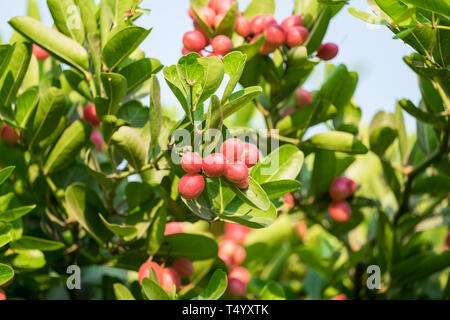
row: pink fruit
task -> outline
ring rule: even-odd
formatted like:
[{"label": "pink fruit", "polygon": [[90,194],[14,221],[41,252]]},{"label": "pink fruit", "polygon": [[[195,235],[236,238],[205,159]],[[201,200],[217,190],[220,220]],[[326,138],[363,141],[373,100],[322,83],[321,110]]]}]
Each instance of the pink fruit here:
[{"label": "pink fruit", "polygon": [[246,257],[246,252],[244,248],[238,245],[236,245],[234,254],[233,255],[233,265],[236,266],[242,264]]},{"label": "pink fruit", "polygon": [[250,168],[254,166],[258,162],[260,153],[259,154],[259,150],[255,145],[251,144],[245,144],[243,153],[239,158],[238,160],[245,163],[248,168]]},{"label": "pink fruit", "polygon": [[203,161],[203,169],[205,174],[210,177],[213,178],[219,177],[225,174],[226,168],[226,159],[224,155],[220,153],[215,153],[206,157]]},{"label": "pink fruit", "polygon": [[303,220],[302,220],[295,225],[294,230],[298,237],[302,239],[303,243],[307,241],[307,225],[305,221]]},{"label": "pink fruit", "polygon": [[214,28],[217,29],[224,18],[225,16],[225,14],[217,14],[214,21]]},{"label": "pink fruit", "polygon": [[261,14],[256,16],[251,20],[251,29],[252,33],[257,34],[261,34],[269,24],[277,24],[277,22],[275,18],[270,14]]},{"label": "pink fruit", "polygon": [[185,174],[180,180],[178,184],[178,190],[181,196],[187,200],[191,200],[196,198],[201,195],[203,191],[205,186],[205,182],[203,176],[199,174]]},{"label": "pink fruit", "polygon": [[[196,18],[195,20],[194,18],[193,23],[194,29],[202,34],[206,42],[205,46],[209,44],[209,37],[207,33],[202,27]],[[201,50],[195,51],[194,51],[188,50],[192,52],[197,52],[201,54]]]},{"label": "pink fruit", "polygon": [[192,8],[193,7],[189,7],[188,11],[188,15],[192,18],[190,19],[196,19],[196,17],[194,12]]},{"label": "pink fruit", "polygon": [[206,45],[206,40],[204,35],[200,32],[196,30],[192,31],[189,31],[185,33],[183,37],[183,41],[184,47],[190,51],[194,51],[197,52],[202,50]]},{"label": "pink fruit", "polygon": [[97,115],[96,110],[95,104],[88,104],[83,110],[83,119],[90,124],[95,127],[98,127],[101,123]]},{"label": "pink fruit", "polygon": [[163,279],[162,274],[162,268],[156,263],[152,261],[148,261],[141,265],[138,272],[139,279],[139,283],[142,284],[142,280],[145,278],[150,278],[151,270],[152,269],[153,269],[155,273],[160,284],[161,284]]},{"label": "pink fruit", "polygon": [[307,29],[301,26],[296,26],[288,29],[286,30],[285,28],[285,44],[290,47],[293,47],[298,46],[304,43],[308,37],[309,33]]},{"label": "pink fruit", "polygon": [[0,301],[7,300],[6,297],[6,295],[4,291],[0,288]]},{"label": "pink fruit", "polygon": [[170,222],[166,224],[165,229],[164,235],[166,236],[168,235],[180,233],[184,233],[184,228],[182,223],[180,222]]},{"label": "pink fruit", "polygon": [[33,43],[32,48],[32,52],[34,56],[35,56],[38,61],[42,61],[47,59],[50,55],[49,53],[37,45]]},{"label": "pink fruit", "polygon": [[284,204],[288,209],[292,209],[295,205],[295,203],[293,195],[291,193],[284,195]]},{"label": "pink fruit", "polygon": [[231,240],[227,239],[225,239],[219,243],[219,257],[233,257],[235,250],[237,246],[235,242]]},{"label": "pink fruit", "polygon": [[237,279],[241,281],[246,284],[250,281],[251,277],[251,276],[247,269],[242,267],[238,267],[235,267],[229,272],[228,277],[230,279]]},{"label": "pink fruit", "polygon": [[248,178],[249,173],[248,168],[245,164],[245,163],[238,161],[235,162],[227,164],[226,169],[225,176],[230,182],[238,184],[243,182],[246,178]]},{"label": "pink fruit", "polygon": [[332,300],[347,300],[347,298],[346,294],[340,294],[336,296],[331,299]]},{"label": "pink fruit", "polygon": [[281,27],[286,31],[292,27],[301,26],[303,25],[303,21],[301,17],[297,15],[291,15],[283,20],[281,24]]},{"label": "pink fruit", "polygon": [[162,281],[161,285],[163,289],[167,292],[171,292],[171,291],[174,285],[175,286],[177,291],[180,289],[181,285],[181,278],[180,276],[175,269],[171,268],[164,268],[162,271]]},{"label": "pink fruit", "polygon": [[91,135],[90,140],[97,146],[97,150],[100,151],[104,150],[103,149],[103,137],[101,133],[97,130],[93,130]]},{"label": "pink fruit", "polygon": [[235,241],[239,243],[244,243],[247,235],[250,230],[250,228],[249,227],[234,223],[229,222],[225,222],[225,232],[224,237],[225,239],[229,239]]},{"label": "pink fruit", "polygon": [[281,114],[282,119],[283,118],[293,113],[294,111],[295,113],[295,109],[291,107],[288,108],[286,108]]},{"label": "pink fruit", "polygon": [[274,24],[270,24],[265,28],[264,32],[266,36],[265,41],[269,46],[277,48],[283,44],[285,40],[285,35],[283,30],[280,25]]},{"label": "pink fruit", "polygon": [[333,182],[330,187],[329,190],[330,197],[335,201],[342,201],[346,199],[352,195],[356,190],[358,186],[354,181],[345,177],[337,177]]},{"label": "pink fruit", "polygon": [[333,202],[329,204],[328,211],[329,214],[332,219],[338,222],[345,222],[349,220],[351,215],[351,210],[350,206],[347,202],[343,201],[341,202]]},{"label": "pink fruit", "polygon": [[192,152],[186,152],[181,159],[181,166],[185,172],[192,174],[197,173],[201,171],[202,167],[203,160],[201,156],[196,153]]},{"label": "pink fruit", "polygon": [[211,44],[214,52],[220,55],[225,56],[231,50],[232,44],[230,38],[224,35],[218,35],[213,39]]},{"label": "pink fruit", "polygon": [[236,19],[236,23],[235,28],[236,33],[243,37],[248,37],[251,33],[251,24],[249,20],[246,17],[242,16],[241,16]]},{"label": "pink fruit", "polygon": [[240,189],[247,189],[249,186],[249,177],[247,177],[242,181],[241,182],[234,184]]},{"label": "pink fruit", "polygon": [[339,49],[337,45],[333,43],[325,43],[320,46],[317,52],[317,56],[321,59],[327,61],[332,59],[338,55]]},{"label": "pink fruit", "polygon": [[234,0],[218,0],[217,2],[216,0],[215,10],[217,14],[226,14],[231,8],[233,4]]},{"label": "pink fruit", "polygon": [[274,52],[275,51],[277,47],[270,44],[268,42],[264,42],[259,51],[259,54],[264,55],[264,56]]},{"label": "pink fruit", "polygon": [[228,161],[236,161],[242,154],[244,150],[244,143],[240,140],[236,138],[232,138],[228,139],[221,145],[220,152],[225,156]]},{"label": "pink fruit", "polygon": [[298,88],[295,92],[295,94],[294,98],[296,106],[300,108],[309,104],[312,103],[312,96],[310,92],[302,88]]},{"label": "pink fruit", "polygon": [[178,258],[173,262],[172,267],[177,271],[181,278],[186,278],[190,277],[193,273],[194,269],[193,265],[191,261],[185,258]]},{"label": "pink fruit", "polygon": [[247,290],[246,284],[240,280],[233,278],[229,279],[228,278],[228,283],[226,291],[228,295],[234,298],[239,298],[245,295]]},{"label": "pink fruit", "polygon": [[208,26],[213,27],[214,25],[216,14],[214,10],[208,7],[203,7],[199,9],[198,13],[200,17]]},{"label": "pink fruit", "polygon": [[209,0],[208,3],[208,7],[214,10],[215,12],[216,8],[216,3],[221,0]]},{"label": "pink fruit", "polygon": [[18,142],[19,138],[19,137],[16,131],[11,127],[5,123],[3,123],[1,130],[1,135],[0,133],[1,140],[2,140],[6,143],[11,145],[15,145]]}]

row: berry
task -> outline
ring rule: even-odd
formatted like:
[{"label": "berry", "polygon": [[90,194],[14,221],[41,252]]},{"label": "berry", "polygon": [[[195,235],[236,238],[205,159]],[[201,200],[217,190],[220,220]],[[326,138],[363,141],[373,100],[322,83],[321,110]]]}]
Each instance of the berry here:
[{"label": "berry", "polygon": [[98,127],[101,123],[97,115],[96,110],[95,104],[88,104],[83,110],[83,119],[90,124],[95,127]]},{"label": "berry", "polygon": [[295,225],[294,230],[298,237],[302,239],[303,243],[307,241],[307,225],[305,221],[303,220],[302,220]]},{"label": "berry", "polygon": [[449,247],[450,249],[450,231],[446,237],[445,242],[445,243],[448,249]]},{"label": "berry", "polygon": [[333,202],[329,204],[328,211],[329,214],[332,219],[338,222],[345,222],[350,219],[351,214],[351,210],[350,206],[347,202],[343,201],[344,202]]},{"label": "berry", "polygon": [[266,27],[264,31],[266,36],[265,41],[268,45],[268,46],[277,48],[283,44],[285,40],[285,35],[283,30],[279,25],[275,24],[271,24]]},{"label": "berry", "polygon": [[103,149],[103,138],[101,133],[97,130],[93,130],[92,134],[91,135],[90,140],[97,146],[97,150],[100,151],[104,150]]},{"label": "berry", "polygon": [[332,300],[347,300],[347,298],[346,294],[340,294],[336,296],[331,299]]},{"label": "berry", "polygon": [[189,31],[185,33],[183,37],[183,41],[184,47],[190,51],[194,51],[197,52],[202,50],[206,45],[206,40],[204,35],[200,32],[196,30],[192,31]]},{"label": "berry", "polygon": [[196,19],[196,17],[194,12],[192,8],[193,7],[189,7],[188,11],[188,15],[192,18],[190,19]]},{"label": "berry", "polygon": [[251,277],[251,276],[247,269],[242,267],[238,267],[235,267],[229,272],[228,277],[230,279],[237,279],[241,281],[246,284],[250,281]]},{"label": "berry", "polygon": [[181,278],[186,278],[190,277],[193,273],[194,269],[193,265],[191,261],[185,258],[178,258],[173,262],[172,267],[177,271]]},{"label": "berry", "polygon": [[1,140],[2,140],[6,143],[11,145],[15,145],[18,142],[19,138],[19,137],[16,131],[11,127],[5,123],[3,123],[1,130],[1,135],[0,133]]},{"label": "berry", "polygon": [[296,106],[300,108],[309,104],[312,103],[312,96],[310,92],[302,88],[298,88],[295,92],[295,98],[294,96]]},{"label": "berry", "polygon": [[246,284],[240,280],[238,279],[233,278],[229,278],[227,287],[226,291],[228,295],[234,298],[239,298],[245,295],[247,290]]},{"label": "berry", "polygon": [[164,234],[165,236],[173,234],[182,233],[184,232],[184,228],[182,223],[180,222],[170,222],[166,224]]},{"label": "berry", "polygon": [[281,118],[283,118],[293,113],[294,111],[295,113],[295,109],[291,107],[287,108],[281,113]]},{"label": "berry", "polygon": [[0,301],[7,300],[6,297],[6,295],[4,291],[0,288]]},{"label": "berry", "polygon": [[242,264],[246,257],[246,252],[244,248],[238,245],[236,245],[234,253],[232,257],[233,260],[232,261],[234,266],[238,266],[238,265]]},{"label": "berry", "polygon": [[235,241],[239,243],[244,243],[247,235],[250,230],[250,228],[249,227],[234,223],[229,222],[225,222],[225,232],[224,237],[225,239],[229,239]]},{"label": "berry", "polygon": [[203,7],[199,9],[198,13],[200,17],[207,25],[212,27],[214,26],[216,14],[214,10],[208,7]]},{"label": "berry", "polygon": [[185,172],[192,174],[200,172],[202,168],[203,158],[202,160],[201,156],[196,153],[192,152],[186,152],[181,159],[181,166]]},{"label": "berry", "polygon": [[242,16],[241,16],[236,19],[236,23],[235,28],[236,33],[243,37],[248,37],[251,33],[251,24],[249,20],[246,17]]},{"label": "berry", "polygon": [[185,200],[191,200],[197,198],[203,191],[205,186],[205,182],[203,176],[199,174],[185,174],[180,180],[178,184],[178,191]]},{"label": "berry", "polygon": [[264,55],[264,56],[274,52],[275,51],[277,47],[272,45],[265,41],[261,47],[259,51],[259,54]]},{"label": "berry", "polygon": [[329,189],[329,193],[331,198],[335,201],[342,201],[349,197],[350,196],[355,192],[357,188],[357,183],[352,180],[345,177],[339,177],[334,180]]},{"label": "berry", "polygon": [[164,268],[162,271],[162,280],[161,285],[162,287],[166,292],[170,292],[172,289],[175,285],[177,292],[181,286],[181,278],[177,271],[175,269],[171,268]]},{"label": "berry", "polygon": [[309,33],[307,29],[301,26],[295,26],[285,30],[285,44],[290,47],[293,47],[298,46],[304,43],[308,37]]},{"label": "berry", "polygon": [[291,15],[283,20],[281,24],[281,27],[286,31],[292,27],[301,26],[303,25],[303,21],[301,17],[297,15]]},{"label": "berry", "polygon": [[225,177],[231,182],[238,184],[242,183],[247,178],[248,178],[249,173],[248,168],[243,162],[238,161],[233,163],[228,163],[226,167]]},{"label": "berry", "polygon": [[47,59],[50,55],[49,53],[37,45],[33,43],[32,48],[32,52],[34,56],[35,56],[38,61],[43,61]]},{"label": "berry", "polygon": [[215,10],[217,14],[226,14],[231,8],[233,4],[234,0],[217,0],[215,6]]},{"label": "berry", "polygon": [[162,269],[157,263],[150,261],[148,261],[141,265],[138,272],[139,279],[139,283],[142,284],[142,280],[145,278],[150,278],[151,271],[149,270],[153,269],[154,270],[158,280],[161,285],[163,279],[162,274]]},{"label": "berry", "polygon": [[332,59],[338,55],[339,49],[337,45],[333,43],[325,43],[320,46],[317,52],[317,56],[321,59],[327,61]]},{"label": "berry", "polygon": [[243,154],[239,157],[239,161],[244,162],[248,168],[255,166],[259,159],[259,150],[255,145],[251,144],[245,144]]},{"label": "berry", "polygon": [[211,44],[214,52],[217,54],[224,56],[225,55],[231,50],[232,44],[230,38],[224,35],[218,35],[213,39]]},{"label": "berry", "polygon": [[235,250],[237,246],[234,241],[227,239],[225,239],[219,243],[219,257],[232,257],[234,254]]},{"label": "berry", "polygon": [[225,156],[228,161],[236,161],[242,154],[244,150],[244,143],[240,140],[236,138],[232,138],[228,139],[221,145],[220,152]]},{"label": "berry", "polygon": [[295,205],[295,203],[293,195],[291,193],[284,195],[284,205],[285,205],[287,209],[292,209]]},{"label": "berry", "polygon": [[214,24],[214,28],[217,29],[220,25],[225,16],[225,14],[217,14],[215,17]]},{"label": "berry", "polygon": [[206,175],[212,178],[220,177],[221,176],[225,174],[226,168],[226,159],[224,155],[220,153],[215,153],[206,157],[203,161],[203,170]]},{"label": "berry", "polygon": [[[196,18],[195,20],[194,18],[193,23],[194,29],[202,34],[206,42],[205,46],[209,44],[209,37],[207,33],[202,27]],[[197,53],[201,54],[201,50],[195,51],[188,50],[191,52],[199,52]]]},{"label": "berry", "polygon": [[249,177],[248,177],[242,181],[238,183],[236,183],[236,186],[240,189],[245,189],[249,187]]},{"label": "berry", "polygon": [[262,14],[255,16],[251,21],[251,29],[252,33],[256,34],[260,34],[264,31],[267,26],[273,24],[277,24],[277,22],[275,18],[270,14]]},{"label": "berry", "polygon": [[208,3],[208,7],[214,10],[215,12],[216,10],[216,3],[221,0],[209,0]]}]

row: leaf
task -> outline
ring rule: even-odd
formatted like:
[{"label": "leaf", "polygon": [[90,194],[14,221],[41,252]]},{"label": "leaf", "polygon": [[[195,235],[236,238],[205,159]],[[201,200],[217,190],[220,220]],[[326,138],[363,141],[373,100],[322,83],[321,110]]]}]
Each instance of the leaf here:
[{"label": "leaf", "polygon": [[85,32],[84,27],[82,23],[80,14],[80,10],[75,4],[73,0],[47,0],[47,4],[57,28],[60,32],[76,41],[82,45],[84,41],[85,37]]},{"label": "leaf", "polygon": [[63,71],[64,76],[72,89],[76,91],[85,98],[89,101],[93,101],[93,98],[89,89],[89,86],[83,74],[79,73],[76,69],[69,69]]},{"label": "leaf", "polygon": [[235,25],[236,17],[237,19],[239,13],[238,6],[238,1],[233,1],[232,7],[228,10],[218,26],[217,27],[215,31],[215,35],[225,35],[231,38],[235,29]]},{"label": "leaf", "polygon": [[446,194],[450,193],[450,177],[443,175],[439,174],[433,176],[423,177],[415,179],[413,184],[412,193],[417,195],[428,194],[435,196],[439,194]]},{"label": "leaf", "polygon": [[296,180],[279,180],[277,181],[273,181],[261,184],[261,186],[266,193],[270,200],[271,199],[276,199],[281,197],[285,195],[286,194],[297,191],[301,186],[300,182]]},{"label": "leaf", "polygon": [[143,295],[149,299],[150,300],[171,300],[170,298],[164,290],[156,283],[148,278],[144,278],[142,282],[142,289]]},{"label": "leaf", "polygon": [[107,42],[104,46],[102,52],[103,60],[106,66],[112,71],[133,52],[145,39],[148,36],[152,29],[148,30],[144,28],[135,26],[129,26],[119,31],[112,36]]},{"label": "leaf", "polygon": [[119,154],[127,160],[130,166],[131,166],[136,170],[140,170],[147,162],[148,147],[147,147],[139,134],[136,129],[127,126],[119,127],[119,130],[115,132],[111,138],[111,142],[115,145]]},{"label": "leaf", "polygon": [[27,206],[11,209],[1,212],[0,213],[0,221],[7,222],[11,222],[16,220],[27,214],[31,211],[37,206],[33,205],[31,206]]},{"label": "leaf", "polygon": [[0,185],[5,182],[12,173],[14,171],[15,167],[13,166],[9,166],[0,170]]},{"label": "leaf", "polygon": [[161,98],[160,87],[159,82],[155,75],[152,75],[150,85],[150,107],[149,111],[150,113],[149,117],[150,121],[151,141],[152,156],[154,161],[156,161],[157,155],[157,150],[159,138],[159,134],[161,130],[162,126],[162,115]]},{"label": "leaf", "polygon": [[331,184],[335,178],[336,167],[337,163],[335,154],[333,151],[325,150],[319,150],[315,152],[314,165],[311,179],[310,194],[316,198],[320,197],[322,195],[327,192]]},{"label": "leaf", "polygon": [[28,0],[28,5],[27,12],[28,16],[33,18],[37,20],[40,20],[40,15],[38,6],[35,0]]},{"label": "leaf", "polygon": [[[246,55],[247,57],[247,61],[249,61],[254,58],[256,57],[260,58],[260,56],[257,56],[261,47],[265,41],[265,34],[264,34],[260,36],[254,41],[249,43],[245,43],[237,47],[231,49],[234,51],[239,51]],[[257,84],[257,82],[249,84],[249,85],[253,85]],[[258,71],[261,72],[260,68]],[[245,76],[245,71],[244,74]]]},{"label": "leaf", "polygon": [[10,231],[12,230],[12,226],[13,225],[2,222],[0,222],[0,248],[1,248],[13,240],[12,236]]},{"label": "leaf", "polygon": [[383,25],[387,25],[388,23],[386,20],[381,17],[377,16],[375,16],[366,12],[359,10],[355,8],[348,8],[348,12],[355,17],[360,19],[368,23],[375,24]]},{"label": "leaf", "polygon": [[93,2],[90,0],[74,0],[74,2],[77,6],[79,9],[82,22],[87,35],[92,34],[90,35],[97,33],[98,31],[97,25],[97,21],[95,17],[93,6],[92,7]]},{"label": "leaf", "polygon": [[271,204],[271,203],[267,195],[260,185],[251,177],[249,177],[249,184],[248,188],[244,189],[240,189],[234,184],[230,182],[224,178],[222,180],[240,199],[248,204],[253,207],[257,208],[261,210],[268,210]]},{"label": "leaf", "polygon": [[45,256],[42,251],[36,250],[18,250],[16,255],[12,256],[12,263],[15,268],[26,269],[39,269],[45,266],[46,263]]},{"label": "leaf", "polygon": [[370,149],[379,156],[383,156],[386,151],[396,138],[397,134],[394,115],[386,113],[383,111],[379,111],[374,117],[371,122],[369,129],[369,133]]},{"label": "leaf", "polygon": [[216,217],[216,213],[215,211],[211,206],[210,202],[202,195],[197,198],[193,200],[188,200],[182,199],[183,201],[190,210],[196,215],[202,219],[208,221],[213,221]]},{"label": "leaf", "polygon": [[428,124],[429,124],[438,129],[442,129],[446,126],[446,122],[444,118],[445,117],[439,117],[427,112],[423,111],[415,106],[410,100],[403,99],[399,101],[398,100],[398,105],[416,119]]},{"label": "leaf", "polygon": [[[239,91],[232,94],[228,102],[222,106],[223,120],[227,118],[239,110],[244,107],[251,101],[257,97],[262,91],[261,87],[253,86],[254,87],[249,87]],[[217,112],[213,114],[213,119],[216,119],[220,116]]]},{"label": "leaf", "polygon": [[252,207],[245,202],[240,199],[236,197],[225,209],[219,216],[222,219],[240,224],[247,226],[251,228],[264,228],[270,226],[275,220],[277,216],[277,211],[275,207],[272,202],[268,210],[262,210]]},{"label": "leaf", "polygon": [[401,107],[399,103],[397,103],[396,108],[395,115],[395,119],[398,137],[400,154],[401,154],[401,158],[402,164],[406,164],[409,156],[409,152],[408,139],[402,111]]},{"label": "leaf", "polygon": [[83,121],[78,120],[66,129],[52,150],[45,163],[43,170],[45,175],[51,174],[55,172],[63,170],[69,166],[90,139],[92,130],[90,125]]},{"label": "leaf", "polygon": [[222,97],[221,104],[225,104],[229,97],[232,95],[233,91],[238,83],[244,70],[246,61],[246,55],[245,55],[238,51],[234,51],[223,57],[224,72],[230,76],[230,79],[226,87]]},{"label": "leaf", "polygon": [[198,234],[180,233],[166,236],[164,242],[161,246],[158,255],[169,255],[173,258],[183,257],[193,261],[200,260],[204,260],[217,257],[218,249],[216,242],[211,238]]},{"label": "leaf", "polygon": [[448,17],[450,17],[450,4],[448,1],[434,0],[402,0],[404,3],[413,5],[419,8],[420,8]]},{"label": "leaf", "polygon": [[35,110],[39,100],[39,92],[37,88],[29,88],[17,98],[16,104],[15,117],[18,124],[21,128],[26,128],[26,126],[33,113]]},{"label": "leaf", "polygon": [[316,149],[335,151],[343,152],[353,154],[364,154],[368,152],[367,147],[363,143],[350,133],[337,131],[327,132],[317,134],[312,137],[303,143],[304,146],[310,147]]},{"label": "leaf", "polygon": [[4,264],[0,264],[0,286],[1,286],[11,280],[14,276],[14,270],[9,266]]},{"label": "leaf", "polygon": [[141,85],[146,81],[151,78],[152,74],[156,74],[162,69],[162,65],[157,59],[149,58],[145,58],[129,64],[118,72],[126,78],[128,87],[127,94],[129,94],[136,90]]},{"label": "leaf", "polygon": [[146,251],[149,256],[152,256],[157,253],[160,247],[164,240],[164,236],[167,219],[167,207],[162,206],[158,211],[152,221],[148,234],[146,246]]},{"label": "leaf", "polygon": [[307,40],[304,45],[306,46],[308,54],[311,54],[317,50],[322,43],[329,25],[330,21],[333,16],[333,10],[330,6],[326,6],[320,13],[315,23],[313,28],[310,32]]},{"label": "leaf", "polygon": [[228,281],[226,273],[220,269],[216,269],[211,277],[207,286],[201,294],[197,296],[194,300],[217,300],[222,297],[225,292],[227,288]]},{"label": "leaf", "polygon": [[275,150],[265,158],[257,163],[251,170],[250,175],[254,180],[260,184],[273,181],[289,179],[295,180],[299,173],[303,165],[304,155],[299,149],[292,145],[284,145]]},{"label": "leaf", "polygon": [[273,15],[275,11],[275,1],[273,0],[253,0],[248,6],[244,12],[243,15],[249,19],[251,19],[257,15],[262,14],[271,14]]},{"label": "leaf", "polygon": [[66,36],[56,30],[46,26],[40,22],[30,17],[14,17],[9,22],[14,29],[37,44],[41,47],[50,52],[66,63],[76,68],[82,72],[87,72],[89,68],[89,61],[87,52],[80,44]]},{"label": "leaf", "polygon": [[[125,97],[127,90],[127,81],[124,76],[116,73],[101,73],[101,80],[106,94],[108,98],[108,108],[106,114],[110,114],[115,115],[123,98]],[[99,114],[100,118],[102,115],[100,112]]]},{"label": "leaf", "polygon": [[138,128],[143,128],[148,123],[149,119],[149,111],[148,107],[144,107],[140,101],[132,100],[121,106],[117,114],[117,117],[126,121],[131,127]]},{"label": "leaf", "polygon": [[43,239],[38,238],[24,235],[20,239],[13,241],[10,245],[11,248],[21,250],[32,250],[34,249],[42,251],[54,251],[59,250],[64,248],[64,244],[60,242]]},{"label": "leaf", "polygon": [[173,66],[163,68],[163,73],[167,84],[172,91],[183,108],[186,114],[190,114],[190,112],[186,96],[188,96],[184,88],[182,81],[179,77],[178,71],[176,65],[171,65]]},{"label": "leaf", "polygon": [[103,215],[99,214],[99,217],[102,222],[107,229],[119,237],[123,238],[127,241],[128,241],[134,237],[137,233],[137,229],[135,227],[131,226],[114,224],[108,222],[103,216]]},{"label": "leaf", "polygon": [[114,283],[113,286],[114,293],[117,300],[135,300],[134,296],[132,294],[127,287],[120,283]]},{"label": "leaf", "polygon": [[286,299],[284,291],[282,286],[274,281],[270,281],[263,289],[260,294],[259,299],[264,300],[284,300]]}]

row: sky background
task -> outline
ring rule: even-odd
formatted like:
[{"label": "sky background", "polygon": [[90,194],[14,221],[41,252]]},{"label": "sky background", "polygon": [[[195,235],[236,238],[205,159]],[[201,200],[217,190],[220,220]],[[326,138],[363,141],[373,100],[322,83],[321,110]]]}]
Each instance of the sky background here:
[{"label": "sky background", "polygon": [[[351,6],[368,12],[367,0],[350,0],[348,5],[332,20],[324,41],[337,43],[340,48],[340,54],[332,62],[336,64],[342,63],[346,64],[349,70],[358,72],[359,80],[355,97],[358,104],[362,109],[363,113],[362,119],[363,123],[368,124],[375,113],[380,110],[393,112],[395,108],[395,102],[402,98],[407,98],[417,103],[420,98],[420,94],[415,74],[403,63],[402,58],[411,53],[412,49],[401,41],[392,39],[393,35],[386,27],[369,25],[362,21],[350,15],[347,10]],[[193,29],[192,22],[187,13],[189,5],[189,0],[143,0],[140,7],[152,9],[151,15],[140,18],[138,24],[146,28],[153,27],[152,31],[141,47],[147,55],[158,59],[165,65],[175,64],[181,55],[183,33]],[[12,17],[26,14],[27,0],[16,0],[12,1],[0,0],[0,33],[5,42],[9,39],[12,33],[12,29],[7,22]],[[277,0],[275,17],[280,22],[294,10],[294,0]],[[313,90],[318,89],[323,79],[323,63],[305,85],[306,89]],[[162,102],[169,106],[178,105],[177,101],[159,74],[162,86]],[[42,20],[44,24],[51,26],[53,22],[44,0],[36,0],[40,7]],[[405,113],[408,132],[415,132],[415,121]],[[241,12],[246,8],[251,0],[238,0]]]}]

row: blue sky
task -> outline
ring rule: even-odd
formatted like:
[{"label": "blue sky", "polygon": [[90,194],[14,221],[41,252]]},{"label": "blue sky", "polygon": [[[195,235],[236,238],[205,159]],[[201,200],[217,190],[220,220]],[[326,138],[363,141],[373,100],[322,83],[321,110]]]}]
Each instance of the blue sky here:
[{"label": "blue sky", "polygon": [[[379,110],[394,111],[396,99],[407,98],[417,103],[420,96],[416,76],[402,61],[403,56],[411,54],[412,50],[400,40],[392,40],[393,35],[387,28],[370,26],[348,14],[347,6],[333,19],[324,41],[337,43],[340,48],[340,54],[332,62],[336,64],[343,63],[351,70],[359,73],[359,82],[355,97],[358,104],[363,110],[363,122],[368,124],[373,115]],[[142,46],[147,55],[158,59],[165,65],[175,64],[181,54],[183,32],[193,29],[191,20],[187,14],[189,0],[143,0],[141,6],[152,10],[151,15],[141,18],[139,25],[153,29],[149,37]],[[13,32],[7,22],[12,17],[26,14],[27,0],[16,0],[12,1],[0,1],[0,32],[3,39],[8,39]],[[277,8],[275,17],[280,21],[292,12],[294,4],[294,0],[277,0]],[[313,90],[318,88],[322,80],[323,68],[318,68],[317,73],[304,85],[308,89]],[[168,105],[176,104],[176,99],[164,83],[162,83],[162,98],[164,103]],[[47,9],[45,0],[36,0],[41,8],[41,15],[44,23],[52,26],[52,19]],[[350,0],[350,6],[363,10],[367,10],[366,0]],[[415,122],[405,114],[408,131],[413,132],[415,128]],[[251,0],[239,0],[240,9],[244,10]]]}]

